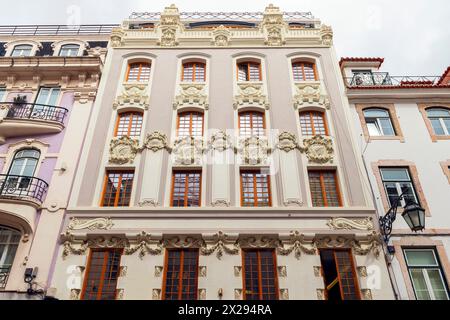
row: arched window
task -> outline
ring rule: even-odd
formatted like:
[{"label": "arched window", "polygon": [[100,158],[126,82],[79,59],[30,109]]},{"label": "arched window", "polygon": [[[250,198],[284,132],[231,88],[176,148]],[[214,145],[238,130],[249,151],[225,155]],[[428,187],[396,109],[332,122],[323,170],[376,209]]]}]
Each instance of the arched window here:
[{"label": "arched window", "polygon": [[431,108],[427,108],[426,110],[428,118],[430,121],[435,135],[450,135],[450,110],[448,109],[437,107],[433,107]]},{"label": "arched window", "polygon": [[242,63],[238,63],[237,67],[238,71],[238,81],[260,81],[262,80],[261,71],[261,64],[258,62],[240,62]]},{"label": "arched window", "polygon": [[23,149],[16,152],[16,153],[9,169],[7,183],[7,189],[27,189],[31,182],[31,177],[33,177],[40,157],[40,152],[35,149]]},{"label": "arched window", "polygon": [[32,45],[16,45],[13,50],[11,54],[12,57],[29,56],[30,56],[32,51],[33,47]]},{"label": "arched window", "polygon": [[139,62],[137,63],[133,63],[129,64],[127,73],[127,77],[126,81],[133,82],[145,82],[149,81],[150,77],[151,68],[151,64],[147,62]]},{"label": "arched window", "polygon": [[314,81],[318,80],[316,69],[316,67],[314,63],[306,62],[293,62],[292,65],[293,75],[294,81]]},{"label": "arched window", "polygon": [[384,109],[378,108],[371,108],[363,110],[364,116],[368,131],[370,136],[395,136],[396,133],[392,124],[389,111]]},{"label": "arched window", "polygon": [[64,57],[73,57],[78,56],[78,54],[80,49],[80,45],[74,44],[65,44],[67,45],[62,45],[59,54],[59,56]]},{"label": "arched window", "polygon": [[124,112],[119,114],[116,125],[114,136],[117,137],[128,136],[135,139],[140,137],[141,133],[143,118],[142,113],[138,112]]},{"label": "arched window", "polygon": [[0,289],[5,288],[10,271],[14,261],[15,256],[21,237],[21,233],[16,230],[2,226],[0,226]]},{"label": "arched window", "polygon": [[304,111],[300,113],[300,123],[302,135],[309,136],[317,135],[328,136],[328,130],[324,112],[314,111]]},{"label": "arched window", "polygon": [[188,112],[183,112],[178,114],[177,133],[178,137],[189,136],[203,136],[203,130],[204,126],[203,121],[203,113],[190,111]]},{"label": "arched window", "polygon": [[182,75],[182,81],[185,82],[204,82],[206,79],[206,67],[205,63],[199,62],[188,62],[190,63],[185,63],[183,64]]},{"label": "arched window", "polygon": [[251,111],[247,111],[239,113],[239,128],[241,137],[258,136],[265,136],[265,118],[263,112]]}]

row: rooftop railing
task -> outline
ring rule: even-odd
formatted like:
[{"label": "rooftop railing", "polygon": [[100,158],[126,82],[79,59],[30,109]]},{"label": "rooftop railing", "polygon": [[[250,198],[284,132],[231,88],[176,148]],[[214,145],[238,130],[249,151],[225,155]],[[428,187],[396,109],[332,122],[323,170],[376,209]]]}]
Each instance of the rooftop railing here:
[{"label": "rooftop railing", "polygon": [[397,87],[420,86],[432,86],[437,85],[440,78],[439,76],[392,76],[386,72],[374,72],[370,73],[357,73],[352,76],[354,77],[345,77],[344,79],[348,87]]},{"label": "rooftop railing", "polygon": [[108,24],[103,25],[78,25],[80,26],[72,25],[19,25],[15,26],[11,25],[0,25],[0,35],[7,36],[24,35],[22,36],[30,35],[28,36],[47,35],[87,35],[110,34],[113,28],[120,25]]},{"label": "rooftop railing", "polygon": [[[254,20],[262,20],[263,18],[264,12],[180,12],[180,19],[183,20]],[[286,21],[309,20],[315,19],[311,12],[283,12],[283,17]],[[160,20],[161,12],[133,12],[128,19],[133,20],[137,19],[141,20],[152,20],[156,21]]]}]

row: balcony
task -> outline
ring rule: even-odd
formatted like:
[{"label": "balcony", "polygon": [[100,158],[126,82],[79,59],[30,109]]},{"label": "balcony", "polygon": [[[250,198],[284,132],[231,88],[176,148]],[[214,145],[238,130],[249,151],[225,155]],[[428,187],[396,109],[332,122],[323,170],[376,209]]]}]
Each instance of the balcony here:
[{"label": "balcony", "polygon": [[31,103],[14,103],[9,102],[5,103],[0,103],[0,142],[4,142],[5,138],[13,137],[44,134],[60,133],[64,128],[64,120],[68,113],[67,108]]},{"label": "balcony", "polygon": [[4,289],[6,286],[10,272],[11,267],[0,267],[0,289]]},{"label": "balcony", "polygon": [[348,88],[356,89],[373,88],[420,88],[422,87],[427,88],[440,86],[439,82],[440,76],[392,76],[386,72],[361,72],[353,75],[353,77],[345,77],[344,80]]},{"label": "balcony", "polygon": [[34,177],[14,175],[6,175],[2,174],[0,177],[0,199],[4,199],[19,200],[29,201],[40,205],[43,201],[45,196],[48,189],[48,184],[44,180]]}]

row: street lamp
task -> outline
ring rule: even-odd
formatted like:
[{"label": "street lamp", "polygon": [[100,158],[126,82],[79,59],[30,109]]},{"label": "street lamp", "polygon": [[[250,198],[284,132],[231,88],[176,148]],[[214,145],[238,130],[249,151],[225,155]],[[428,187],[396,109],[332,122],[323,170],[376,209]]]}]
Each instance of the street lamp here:
[{"label": "street lamp", "polygon": [[404,209],[402,215],[411,230],[415,232],[423,230],[425,227],[425,210],[420,205],[413,201],[409,199],[405,199],[406,192],[403,192],[396,200],[394,204],[388,211],[385,216],[380,218],[380,227],[386,243],[388,243],[392,230],[392,225],[396,218],[397,210],[401,200],[405,200],[405,206],[402,208]]}]

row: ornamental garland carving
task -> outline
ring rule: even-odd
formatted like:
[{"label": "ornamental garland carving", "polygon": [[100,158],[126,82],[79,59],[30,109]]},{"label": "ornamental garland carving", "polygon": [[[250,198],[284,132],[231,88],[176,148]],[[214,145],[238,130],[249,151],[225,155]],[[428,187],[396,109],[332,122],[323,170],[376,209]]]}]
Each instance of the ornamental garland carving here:
[{"label": "ornamental garland carving", "polygon": [[138,151],[140,150],[138,140],[131,138],[127,136],[123,136],[121,137],[115,137],[111,140],[110,144],[109,157],[109,162],[111,163],[123,165],[129,163],[133,163]]},{"label": "ornamental garland carving", "polygon": [[307,107],[316,106],[323,107],[329,110],[330,104],[329,100],[326,95],[322,94],[321,90],[320,83],[316,82],[308,82],[304,83],[295,83],[297,93],[294,97],[294,107],[297,109],[303,107]]},{"label": "ornamental garland carving", "polygon": [[341,248],[343,247],[352,248],[356,255],[366,255],[372,252],[377,258],[380,256],[381,236],[374,231],[372,233],[365,236],[360,240],[352,238],[348,238],[343,236],[339,236],[333,237],[329,236],[321,238],[315,238],[314,242],[317,248]]},{"label": "ornamental garland carving", "polygon": [[217,232],[213,237],[211,246],[205,243],[201,248],[200,252],[204,255],[210,255],[216,251],[216,257],[220,260],[225,252],[226,253],[231,255],[235,255],[239,253],[239,247],[237,243],[228,244],[230,243],[229,237],[221,231]]},{"label": "ornamental garland carving", "polygon": [[271,152],[271,150],[268,145],[268,141],[266,137],[255,136],[251,136],[240,140],[239,142],[239,146],[236,151],[240,154],[243,164],[252,165],[258,165],[267,163],[268,157]]},{"label": "ornamental garland carving", "polygon": [[228,46],[230,41],[230,36],[231,36],[230,32],[224,25],[220,25],[220,26],[214,29],[212,33],[213,39],[212,43],[216,46]]},{"label": "ornamental garland carving", "polygon": [[69,230],[80,230],[87,229],[92,231],[93,230],[107,230],[111,229],[114,225],[111,218],[105,218],[85,219],[71,218],[70,222],[67,228]]},{"label": "ornamental garland carving", "polygon": [[210,149],[222,152],[232,148],[232,142],[230,135],[227,134],[222,130],[215,132],[211,137],[209,144]]},{"label": "ornamental garland carving", "polygon": [[142,259],[146,254],[157,255],[162,254],[162,246],[160,241],[155,242],[150,235],[145,232],[140,232],[142,233],[138,234],[136,240],[138,244],[135,246],[124,249],[124,254],[128,255],[132,255],[136,252],[139,252],[139,258]]},{"label": "ornamental garland carving", "polygon": [[373,222],[371,217],[366,217],[368,218],[359,218],[361,219],[355,218],[350,219],[344,218],[331,218],[327,223],[327,224],[331,229],[336,230],[342,230],[340,229],[349,230],[353,230],[351,229],[369,231],[374,230],[374,227]]},{"label": "ornamental garland carving", "polygon": [[148,149],[154,152],[156,152],[163,149],[167,149],[170,153],[171,150],[169,146],[167,136],[163,133],[156,131],[155,132],[149,133],[146,136],[143,145],[144,146],[140,149]]},{"label": "ornamental garland carving", "polygon": [[177,95],[173,104],[174,109],[191,106],[200,107],[204,108],[206,111],[209,107],[208,98],[204,92],[205,84],[191,83],[180,83],[181,90],[181,94]]},{"label": "ornamental garland carving", "polygon": [[300,146],[300,151],[305,152],[307,157],[310,162],[317,163],[321,163],[321,164],[329,162],[333,162],[334,151],[331,139],[318,135],[311,138],[303,140],[303,146]]},{"label": "ornamental garland carving", "polygon": [[263,83],[238,83],[239,91],[239,95],[235,96],[233,105],[236,110],[240,107],[245,106],[247,107],[252,106],[260,107],[264,109],[269,109],[269,103],[267,97],[263,93]]},{"label": "ornamental garland carving", "polygon": [[113,103],[113,107],[116,108],[124,106],[137,106],[143,108],[147,110],[149,106],[149,100],[150,100],[148,92],[148,85],[143,83],[124,83],[123,86],[122,94],[116,98],[115,102]]},{"label": "ornamental garland carving", "polygon": [[174,145],[172,151],[174,158],[174,164],[179,165],[200,165],[203,154],[205,150],[203,138],[202,137],[186,136],[187,137],[182,137],[175,140]]},{"label": "ornamental garland carving", "polygon": [[295,258],[300,259],[302,252],[308,254],[315,254],[316,250],[315,246],[312,241],[306,241],[305,236],[297,231],[291,231],[288,241],[281,246],[277,248],[278,254],[286,256],[294,252]]}]

